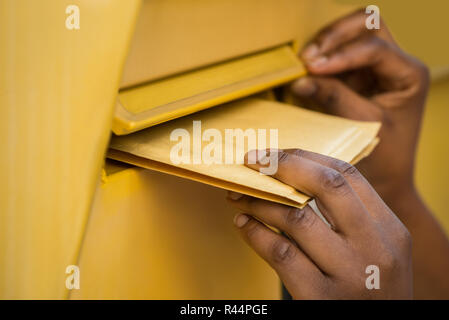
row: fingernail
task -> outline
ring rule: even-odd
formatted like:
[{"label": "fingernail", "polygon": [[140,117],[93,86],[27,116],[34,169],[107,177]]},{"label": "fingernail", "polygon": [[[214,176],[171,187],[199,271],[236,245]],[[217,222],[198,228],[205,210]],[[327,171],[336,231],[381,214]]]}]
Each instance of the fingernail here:
[{"label": "fingernail", "polygon": [[280,245],[279,250],[278,252],[281,257],[285,256],[290,247],[290,244],[286,242],[285,242]]},{"label": "fingernail", "polygon": [[243,194],[231,191],[228,191],[228,198],[235,201],[238,200],[243,197]]},{"label": "fingernail", "polygon": [[313,43],[306,46],[302,53],[302,57],[306,60],[310,60],[318,56],[319,52],[319,48],[317,44]]},{"label": "fingernail", "polygon": [[303,77],[293,83],[292,86],[292,90],[297,94],[301,96],[310,96],[316,92],[317,88],[315,83],[310,78],[306,77]]},{"label": "fingernail", "polygon": [[327,63],[328,62],[328,58],[325,56],[321,56],[306,62],[307,65],[311,67],[319,67]]},{"label": "fingernail", "polygon": [[238,228],[242,228],[249,220],[249,217],[247,215],[243,214],[237,214],[234,218],[234,223]]}]

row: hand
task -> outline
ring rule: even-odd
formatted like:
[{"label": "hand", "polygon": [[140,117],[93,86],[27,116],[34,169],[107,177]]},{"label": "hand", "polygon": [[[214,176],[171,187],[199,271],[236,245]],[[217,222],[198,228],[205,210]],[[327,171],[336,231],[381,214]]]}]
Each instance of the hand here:
[{"label": "hand", "polygon": [[301,55],[306,64],[310,75],[292,84],[292,91],[304,106],[320,106],[328,113],[352,119],[382,122],[382,127],[379,134],[381,141],[372,154],[356,166],[381,195],[386,200],[397,195],[399,190],[414,190],[413,175],[415,152],[423,110],[429,85],[429,74],[427,68],[419,61],[403,52],[394,41],[385,24],[381,23],[379,30],[368,30],[365,26],[366,13],[358,11],[324,28],[318,34],[303,51]]},{"label": "hand", "polygon": [[[229,201],[245,214],[237,215],[234,220],[244,239],[277,273],[292,296],[297,299],[407,299],[412,297],[411,241],[408,231],[384,203],[360,173],[352,166],[342,161],[302,150],[286,150],[278,152],[278,169],[273,177],[315,198],[318,207],[332,227],[324,223],[313,211],[309,205],[299,209],[231,192],[228,197]],[[380,289],[368,290],[365,283],[368,276],[365,272],[369,265],[379,266],[380,274]],[[272,226],[284,232],[289,239],[269,228],[265,224]],[[247,164],[251,169],[260,170],[261,164]]]}]

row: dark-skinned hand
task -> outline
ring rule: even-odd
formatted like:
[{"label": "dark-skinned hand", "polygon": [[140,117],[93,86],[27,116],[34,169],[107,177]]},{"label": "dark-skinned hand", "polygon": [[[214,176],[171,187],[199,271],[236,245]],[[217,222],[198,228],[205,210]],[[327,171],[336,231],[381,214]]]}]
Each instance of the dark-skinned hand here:
[{"label": "dark-skinned hand", "polygon": [[302,51],[301,56],[309,72],[309,76],[299,79],[291,85],[292,91],[301,105],[320,108],[328,113],[356,120],[373,121],[381,121],[382,125],[379,135],[380,143],[371,155],[356,166],[383,197],[395,197],[398,191],[414,189],[413,177],[414,161],[421,120],[429,85],[429,74],[425,65],[405,52],[397,45],[385,24],[381,20],[380,29],[366,29],[365,22],[367,16],[362,9],[327,26],[318,33]]},{"label": "dark-skinned hand", "polygon": [[[411,238],[406,228],[385,204],[376,192],[359,172],[352,165],[336,159],[302,150],[272,151],[277,153],[278,169],[273,177],[315,198],[318,207],[328,222],[330,226],[318,217],[309,205],[299,209],[231,192],[228,196],[229,201],[243,213],[236,216],[234,221],[245,241],[275,270],[294,299],[411,299],[413,289],[411,254]],[[373,265],[379,268],[380,289],[370,289],[366,286],[367,267]],[[249,165],[246,157],[246,166],[259,171],[264,160]],[[266,225],[274,227],[289,237],[274,231]],[[251,160],[256,158],[250,155]]]}]

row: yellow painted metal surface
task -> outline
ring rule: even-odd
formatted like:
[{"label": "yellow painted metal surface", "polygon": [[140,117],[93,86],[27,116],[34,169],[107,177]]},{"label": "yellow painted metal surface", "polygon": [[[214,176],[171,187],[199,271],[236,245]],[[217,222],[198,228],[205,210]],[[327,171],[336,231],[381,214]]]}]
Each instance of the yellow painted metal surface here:
[{"label": "yellow painted metal surface", "polygon": [[246,56],[159,80],[130,89],[120,91],[112,128],[115,134],[126,134],[211,107],[246,96],[288,82],[306,73],[305,68],[299,60],[292,48],[291,44],[285,45]]},{"label": "yellow painted metal surface", "polygon": [[[88,216],[96,182],[99,177],[110,130],[113,109],[121,72],[138,10],[139,2],[118,0],[98,1],[83,0],[65,1],[52,1],[0,0],[0,106],[1,110],[0,131],[0,298],[63,298],[67,295],[65,284],[67,266],[76,263],[86,220]],[[80,29],[66,29],[66,7],[71,4],[78,5],[80,13]]]},{"label": "yellow painted metal surface", "polygon": [[[244,81],[268,73],[297,66],[303,70],[300,65],[290,47],[284,46],[270,50],[258,54],[249,56],[201,69],[160,81],[155,82],[148,86],[144,86],[129,90],[120,91],[119,98],[122,103],[129,106],[128,110],[133,113],[137,113],[176,101],[232,84],[238,81]],[[151,96],[155,97],[150,100]]]},{"label": "yellow painted metal surface", "polygon": [[305,7],[309,1],[287,0],[146,0],[142,6],[123,76],[121,86],[127,87],[231,59],[290,42],[306,23],[302,19],[307,11]]},{"label": "yellow painted metal surface", "polygon": [[106,181],[97,191],[80,257],[81,285],[80,290],[72,290],[70,299],[92,299],[104,298],[113,299],[253,299],[259,298],[274,299],[280,298],[280,286],[277,277],[270,267],[242,242],[232,223],[234,211],[225,201],[226,191],[195,182],[145,169],[129,169],[109,175]]}]

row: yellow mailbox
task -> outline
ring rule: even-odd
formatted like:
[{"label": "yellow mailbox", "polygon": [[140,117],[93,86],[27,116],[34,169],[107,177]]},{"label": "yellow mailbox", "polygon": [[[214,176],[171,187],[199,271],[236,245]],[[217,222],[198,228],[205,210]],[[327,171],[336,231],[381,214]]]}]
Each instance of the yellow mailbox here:
[{"label": "yellow mailbox", "polygon": [[[100,1],[78,0],[0,0],[0,108],[2,116],[0,120],[0,299],[277,299],[281,297],[280,284],[275,273],[239,240],[232,225],[232,209],[225,203],[223,190],[188,180],[106,159],[106,152],[111,134],[123,135],[249,95],[259,94],[268,99],[274,99],[269,90],[304,74],[295,57],[297,50],[321,27],[332,20],[368,3],[364,1],[260,0],[108,0]],[[449,24],[444,16],[449,7],[445,1],[438,1],[427,16],[420,9],[420,5],[402,1],[377,1],[382,13],[401,45],[425,61],[431,68],[435,84],[430,99],[423,137],[428,142],[419,157],[418,179],[423,192],[437,212],[445,204],[443,191],[449,177],[435,176],[434,165],[449,159],[448,142],[438,146],[431,136],[440,130],[447,132],[445,124],[436,120],[449,116],[443,101],[448,99],[449,47],[447,42],[437,42],[426,36]],[[73,266],[79,269],[80,288],[67,288],[66,281],[73,270]],[[445,226],[449,228],[449,219],[440,216]],[[402,14],[404,5],[408,7],[406,16]],[[430,175],[434,187],[427,179]]]}]

